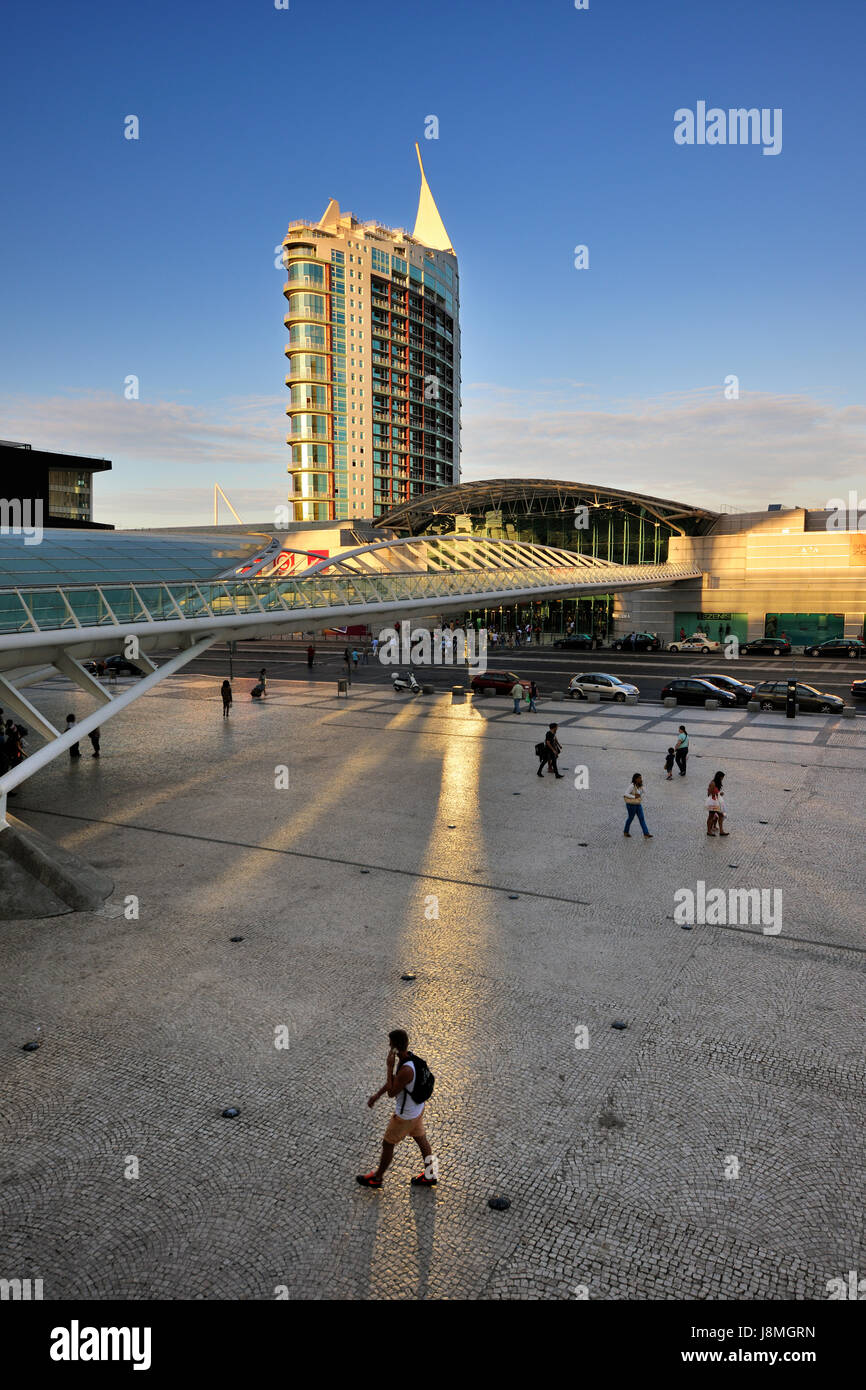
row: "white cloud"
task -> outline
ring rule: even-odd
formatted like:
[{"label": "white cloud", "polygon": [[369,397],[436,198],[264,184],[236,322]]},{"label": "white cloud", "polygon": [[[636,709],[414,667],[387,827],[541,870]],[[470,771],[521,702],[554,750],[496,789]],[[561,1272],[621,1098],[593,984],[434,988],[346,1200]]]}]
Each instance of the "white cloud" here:
[{"label": "white cloud", "polygon": [[[769,502],[818,506],[853,489],[866,493],[863,465],[866,407],[840,407],[813,398],[743,392],[738,400],[725,400],[718,387],[645,400],[601,400],[593,384],[562,379],[528,390],[477,382],[463,385],[462,475],[465,481],[488,477],[550,477],[629,488],[714,508],[764,509]],[[114,462],[114,472],[96,478],[96,519],[124,526],[207,524],[212,520],[214,482],[219,482],[245,521],[264,521],[288,496],[285,396],[257,396],[226,401],[219,408],[170,402],[126,401],[107,392],[1,399],[3,437],[25,440],[37,447],[108,457]]]},{"label": "white cloud", "polygon": [[[229,400],[219,408],[186,405],[175,401],[128,401],[113,394],[92,392],[43,398],[23,397],[0,399],[3,437],[29,442],[35,447],[112,459],[113,472],[96,476],[94,520],[132,528],[175,524],[206,525],[213,519],[213,483],[220,483],[245,522],[272,517],[275,506],[285,502],[288,493],[285,397],[252,397]],[[221,519],[232,520],[229,511],[221,504]]]},{"label": "white cloud", "polygon": [[615,402],[605,409],[577,407],[567,391],[498,392],[486,384],[463,387],[462,479],[529,476],[557,478],[640,490],[717,509],[722,504],[745,509],[764,509],[769,502],[817,506],[855,486],[866,492],[863,472],[866,407],[839,407],[802,396],[785,397],[743,392],[738,400],[725,400],[718,389],[697,391],[646,401]]}]

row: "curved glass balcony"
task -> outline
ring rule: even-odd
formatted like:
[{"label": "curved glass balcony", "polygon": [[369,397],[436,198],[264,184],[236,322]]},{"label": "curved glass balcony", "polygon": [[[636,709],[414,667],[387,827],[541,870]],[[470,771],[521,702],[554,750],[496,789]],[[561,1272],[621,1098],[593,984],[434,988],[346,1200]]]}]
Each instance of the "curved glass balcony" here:
[{"label": "curved glass balcony", "polygon": [[289,414],[298,409],[330,411],[329,392],[327,387],[310,384],[291,385],[291,404],[285,408]]},{"label": "curved glass balcony", "polygon": [[289,329],[289,349],[306,349],[315,352],[321,352],[327,349],[327,333],[325,329],[314,324],[300,323],[293,323]]},{"label": "curved glass balcony", "polygon": [[284,294],[289,294],[295,289],[302,286],[324,290],[328,286],[324,264],[309,261],[299,258],[290,262],[287,268],[287,279],[284,289]]},{"label": "curved glass balcony", "polygon": [[[292,461],[290,467],[290,471],[298,469],[311,469],[319,471],[323,468],[331,468],[330,451],[327,444],[302,443],[292,443]],[[287,439],[288,444],[292,442]]]},{"label": "curved glass balcony", "polygon": [[327,382],[331,379],[327,357],[297,352],[291,352],[287,345],[286,352],[289,357],[289,374],[286,378],[286,384],[300,381]]},{"label": "curved glass balcony", "polygon": [[291,432],[289,437],[290,441],[303,439],[328,441],[330,435],[330,416],[303,413],[295,415],[291,418]]}]

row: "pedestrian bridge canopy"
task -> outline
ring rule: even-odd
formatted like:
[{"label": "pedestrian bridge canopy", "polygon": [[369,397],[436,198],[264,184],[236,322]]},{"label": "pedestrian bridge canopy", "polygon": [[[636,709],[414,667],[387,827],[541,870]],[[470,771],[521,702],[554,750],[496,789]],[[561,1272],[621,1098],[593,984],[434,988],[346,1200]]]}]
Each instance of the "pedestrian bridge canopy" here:
[{"label": "pedestrian bridge canopy", "polygon": [[611,592],[699,577],[700,571],[685,565],[623,565],[557,548],[480,537],[452,535],[376,542],[309,564],[309,553],[291,552],[308,567],[288,578],[266,563],[248,580],[217,578],[207,581],[49,584],[0,586],[0,669],[10,666],[10,654],[55,644],[93,648],[86,654],[115,651],[121,633],[136,632],[144,648],[206,627],[237,628],[249,635],[308,626],[312,622],[421,608],[435,613],[544,595]]},{"label": "pedestrian bridge canopy", "polygon": [[[3,822],[6,792],[216,642],[363,622],[383,626],[399,619],[421,619],[528,599],[651,588],[700,577],[700,571],[683,564],[624,565],[559,548],[470,535],[450,535],[386,540],[365,544],[321,560],[310,552],[292,552],[272,538],[249,563],[250,578],[222,577],[159,581],[150,569],[128,582],[50,582],[48,573],[39,572],[40,583],[0,584],[0,703],[46,741],[46,746],[0,778],[0,826]],[[99,708],[64,734],[54,728],[24,694],[26,686],[60,672],[96,699]],[[120,653],[134,637],[135,657],[146,677],[114,696],[82,664],[86,659]],[[298,560],[290,577],[284,573],[290,553]],[[156,665],[147,653],[175,653]]]}]

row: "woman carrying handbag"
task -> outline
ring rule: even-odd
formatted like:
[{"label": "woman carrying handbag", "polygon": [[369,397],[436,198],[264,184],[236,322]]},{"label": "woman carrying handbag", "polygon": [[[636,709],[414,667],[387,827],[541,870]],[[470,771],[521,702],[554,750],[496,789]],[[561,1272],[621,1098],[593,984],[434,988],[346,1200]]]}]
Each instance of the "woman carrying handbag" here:
[{"label": "woman carrying handbag", "polygon": [[637,773],[633,775],[631,787],[624,797],[627,807],[627,818],[624,830],[624,836],[630,837],[630,826],[634,817],[638,818],[645,838],[652,838],[646,824],[642,803],[643,783],[641,774]]}]

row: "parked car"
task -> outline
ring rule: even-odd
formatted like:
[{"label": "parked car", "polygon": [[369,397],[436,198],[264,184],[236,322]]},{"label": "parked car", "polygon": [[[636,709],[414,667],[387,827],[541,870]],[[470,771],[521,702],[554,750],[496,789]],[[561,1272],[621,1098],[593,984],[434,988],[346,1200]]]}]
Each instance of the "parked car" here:
[{"label": "parked car", "polygon": [[575,633],[556,640],[552,644],[554,648],[573,649],[592,649],[593,643],[593,639],[590,634],[582,633]]},{"label": "parked car", "polygon": [[779,656],[791,654],[791,644],[787,639],[771,638],[764,637],[747,643],[741,644],[739,650],[741,655],[748,654],[748,655],[759,654]]},{"label": "parked car", "polygon": [[717,651],[721,649],[721,644],[716,640],[710,638],[704,634],[698,633],[684,639],[679,639],[669,644],[668,651],[675,653],[681,652],[685,653],[694,652],[708,654],[712,651]]},{"label": "parked car", "polygon": [[707,681],[733,694],[738,704],[746,704],[753,698],[754,684],[743,682],[726,675],[707,674],[696,677],[696,679]]},{"label": "parked car", "polygon": [[662,690],[661,699],[672,697],[680,704],[692,704],[703,705],[708,698],[718,699],[720,707],[734,707],[738,704],[737,695],[716,685],[706,678],[696,677],[694,678],[679,678],[669,681]]},{"label": "parked car", "polygon": [[828,639],[819,644],[804,648],[804,654],[811,657],[831,656],[842,657],[846,656],[850,659],[857,659],[866,652],[866,645],[860,639],[836,637]]},{"label": "parked car", "polygon": [[866,698],[866,680],[854,680],[851,685],[851,693],[854,698]]},{"label": "parked car", "polygon": [[[809,685],[796,683],[796,696],[799,708],[803,712],[835,713],[844,709],[844,702],[841,698],[828,693],[821,692]],[[756,687],[753,698],[758,701],[761,708],[765,710],[786,708],[788,681],[768,682],[759,683]]]},{"label": "parked car", "polygon": [[114,674],[119,675],[126,674],[140,676],[144,676],[145,672],[133,662],[121,655],[116,655],[103,659],[101,663],[99,659],[85,662],[85,669],[96,675],[101,664],[104,668],[106,674]]},{"label": "parked car", "polygon": [[587,673],[575,675],[570,681],[566,694],[571,698],[586,699],[591,692],[597,691],[603,699],[609,699],[623,703],[629,695],[639,696],[639,688],[633,684],[623,681],[616,676],[608,673]]},{"label": "parked car", "polygon": [[521,682],[525,694],[528,690],[531,683],[511,672],[505,672],[489,670],[483,674],[476,674],[472,679],[470,684],[473,691],[480,691],[484,689],[494,689],[496,693],[510,695],[515,682]]},{"label": "parked car", "polygon": [[642,632],[633,632],[624,637],[619,637],[610,643],[612,649],[618,651],[626,650],[655,651],[660,650],[661,642],[656,633]]}]

